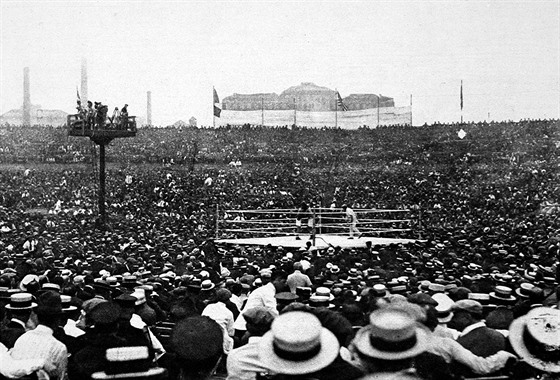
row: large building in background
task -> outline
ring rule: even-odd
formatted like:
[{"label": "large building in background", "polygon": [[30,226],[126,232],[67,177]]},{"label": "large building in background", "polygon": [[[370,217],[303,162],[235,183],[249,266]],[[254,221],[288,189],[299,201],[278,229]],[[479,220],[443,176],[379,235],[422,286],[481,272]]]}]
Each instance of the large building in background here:
[{"label": "large building in background", "polygon": [[313,83],[305,82],[300,85],[290,87],[281,93],[233,94],[222,99],[222,114],[215,122],[220,125],[241,125],[246,124],[275,126],[296,124],[300,126],[315,127],[336,127],[352,129],[364,126],[374,127],[382,125],[411,124],[411,107],[395,107],[394,99],[386,96],[373,94],[351,94],[343,98],[342,101],[347,110],[343,111],[337,101],[337,92],[326,87],[322,87]]},{"label": "large building in background", "polygon": [[[288,88],[279,95],[275,93],[243,94],[234,94],[224,98],[222,102],[223,110],[242,111],[260,110],[264,108],[266,110],[292,110],[307,111],[315,111],[320,112],[336,110],[336,91],[328,88],[315,85],[314,83],[305,82],[300,85]],[[343,103],[347,106],[349,110],[361,110],[380,107],[394,107],[394,102],[393,98],[383,96],[374,94],[351,94],[343,99]]]}]

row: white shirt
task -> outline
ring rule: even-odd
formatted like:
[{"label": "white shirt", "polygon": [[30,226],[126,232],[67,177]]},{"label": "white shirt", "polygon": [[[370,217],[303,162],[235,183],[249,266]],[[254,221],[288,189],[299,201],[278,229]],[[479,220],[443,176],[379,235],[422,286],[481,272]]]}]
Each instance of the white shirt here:
[{"label": "white shirt", "polygon": [[8,350],[1,342],[0,345],[0,375],[10,378],[18,378],[29,375],[39,370],[44,368],[46,362],[45,359],[35,359],[15,360],[9,355]]},{"label": "white shirt", "polygon": [[49,371],[49,375],[58,377],[56,379],[65,379],[68,361],[68,353],[65,345],[53,337],[53,329],[43,325],[39,325],[33,330],[28,331],[18,338],[10,352],[12,358],[19,360],[24,359],[41,359],[45,360],[47,364],[51,366],[54,370]]},{"label": "white shirt", "polygon": [[257,307],[263,307],[269,310],[274,316],[278,316],[277,306],[277,302],[275,298],[276,290],[272,283],[269,283],[256,289],[250,293],[244,308],[243,309],[236,320],[234,326],[235,329],[240,330],[246,330],[246,322],[242,314],[245,311]]},{"label": "white shirt", "polygon": [[259,342],[262,337],[251,336],[246,345],[237,348],[231,351],[227,359],[227,380],[255,380],[258,374],[267,373],[268,369],[264,366],[259,358]]},{"label": "white shirt", "polygon": [[233,347],[234,342],[232,338],[235,332],[234,327],[234,319],[233,314],[226,306],[223,302],[215,302],[217,303],[208,304],[202,312],[202,316],[207,316],[217,322],[220,326],[222,330],[223,334],[223,349],[225,355],[229,354]]}]

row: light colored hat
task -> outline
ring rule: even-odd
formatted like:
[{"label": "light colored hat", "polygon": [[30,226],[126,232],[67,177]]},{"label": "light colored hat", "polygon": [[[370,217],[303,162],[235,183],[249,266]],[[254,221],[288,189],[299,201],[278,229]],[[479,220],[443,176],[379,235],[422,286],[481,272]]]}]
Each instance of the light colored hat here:
[{"label": "light colored hat", "polygon": [[315,292],[312,296],[322,297],[326,297],[328,301],[332,301],[335,297],[334,296],[331,292],[329,288],[325,287],[318,287]]},{"label": "light colored hat", "polygon": [[215,285],[211,280],[207,279],[207,280],[202,281],[201,286],[201,290],[206,291],[214,289]]},{"label": "light colored hat", "polygon": [[24,310],[31,309],[37,307],[36,303],[32,302],[32,295],[29,293],[18,293],[10,295],[10,301],[5,307],[6,309],[11,310]]},{"label": "light colored hat", "polygon": [[259,343],[259,357],[262,364],[274,373],[292,375],[312,373],[324,368],[333,362],[339,354],[339,343],[334,334],[322,326],[318,318],[309,312],[293,311],[281,315],[272,322],[271,330],[262,337]]},{"label": "light colored hat", "polygon": [[148,348],[144,346],[135,346],[133,347],[120,347],[107,349],[106,354],[105,371],[101,372],[96,372],[91,375],[92,379],[100,380],[119,379],[159,379],[166,374],[165,368],[150,368],[151,362],[149,355]]},{"label": "light colored hat", "polygon": [[426,331],[420,327],[408,314],[403,311],[388,308],[384,308],[373,312],[370,316],[370,325],[366,326],[358,331],[352,343],[360,353],[368,357],[386,360],[400,360],[415,357],[425,351],[427,335]]},{"label": "light colored hat", "polygon": [[494,299],[495,300],[507,302],[512,302],[516,300],[516,297],[512,295],[513,291],[510,287],[499,285],[494,288],[494,291],[489,293],[490,298]]},{"label": "light colored hat", "polygon": [[438,315],[438,319],[439,323],[447,323],[451,320],[453,316],[452,309],[454,305],[454,301],[447,295],[443,293],[436,293],[431,297],[439,304],[435,307]]},{"label": "light colored hat", "polygon": [[560,327],[560,310],[546,307],[538,307],[531,310],[525,315],[513,321],[509,329],[509,338],[511,345],[515,351],[526,363],[535,368],[548,373],[560,373],[560,341],[559,337]]},{"label": "light colored hat", "polygon": [[50,290],[55,291],[60,293],[61,289],[60,285],[53,283],[44,283],[41,288],[43,289],[41,290]]},{"label": "light colored hat", "polygon": [[135,288],[133,293],[131,293],[131,296],[136,298],[135,305],[138,306],[142,304],[146,303],[146,299],[145,290],[141,288]]},{"label": "light colored hat", "polygon": [[77,310],[77,307],[73,305],[71,305],[71,300],[72,300],[71,296],[67,295],[62,295],[60,296],[62,305],[62,310],[66,312]]}]

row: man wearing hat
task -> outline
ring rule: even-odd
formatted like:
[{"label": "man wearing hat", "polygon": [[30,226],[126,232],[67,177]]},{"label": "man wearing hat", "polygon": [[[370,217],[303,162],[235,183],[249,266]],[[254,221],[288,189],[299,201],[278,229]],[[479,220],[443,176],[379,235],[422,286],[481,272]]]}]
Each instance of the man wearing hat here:
[{"label": "man wearing hat", "polygon": [[225,303],[231,298],[231,292],[224,288],[216,290],[216,302],[208,304],[204,309],[201,315],[203,316],[207,316],[216,321],[221,328],[223,333],[223,344],[224,354],[228,355],[233,348],[234,340],[233,341],[234,331],[234,317],[232,312],[227,307]]},{"label": "man wearing hat", "polygon": [[49,371],[49,375],[57,379],[64,379],[66,375],[68,359],[68,353],[64,344],[54,338],[53,333],[58,326],[62,311],[62,305],[60,295],[52,291],[46,291],[39,296],[38,301],[38,305],[35,310],[37,315],[39,324],[36,328],[25,333],[16,341],[11,353],[13,359],[45,359],[54,369]]},{"label": "man wearing hat", "polygon": [[270,311],[263,307],[255,307],[244,312],[244,317],[246,321],[248,340],[246,344],[232,350],[227,359],[227,366],[228,380],[251,380],[256,379],[257,375],[269,372],[259,359],[259,342],[261,338],[269,329],[275,317]]},{"label": "man wearing hat", "polygon": [[243,315],[243,311],[256,307],[264,307],[270,311],[276,316],[278,315],[277,306],[277,301],[275,297],[276,293],[282,291],[286,284],[287,276],[285,272],[278,271],[273,274],[268,272],[264,273],[260,272],[263,277],[263,281],[267,283],[251,292],[243,310],[236,320],[234,326],[236,330],[244,331],[246,330],[245,321]]},{"label": "man wearing hat", "polygon": [[121,311],[119,306],[112,302],[104,301],[93,307],[88,313],[87,318],[91,320],[92,326],[86,330],[86,334],[83,340],[86,344],[73,355],[70,357],[69,362],[68,372],[71,379],[89,378],[92,373],[103,370],[105,365],[105,357],[106,349],[119,346],[126,346],[127,341],[117,335],[118,322]]},{"label": "man wearing hat", "polygon": [[190,380],[194,379],[201,380],[208,379],[215,370],[223,353],[223,334],[218,324],[208,317],[198,316],[194,316],[182,320],[177,323],[173,329],[171,337],[171,344],[174,348],[175,358],[175,365],[180,369],[178,380]]},{"label": "man wearing hat", "polygon": [[427,332],[417,325],[416,321],[405,311],[387,308],[383,308],[374,312],[370,316],[370,324],[358,331],[352,343],[351,348],[357,354],[362,367],[366,373],[391,372],[414,374],[413,366],[415,358],[425,351],[427,347]]},{"label": "man wearing hat", "polygon": [[496,330],[488,328],[483,321],[483,306],[477,301],[469,299],[465,300],[460,300],[456,302],[453,308],[454,313],[449,326],[456,328],[460,333],[457,342],[478,356],[487,357],[495,354],[501,350],[505,350],[506,346],[506,338]]},{"label": "man wearing hat", "polygon": [[38,305],[32,301],[32,295],[29,293],[17,293],[10,296],[10,302],[5,307],[8,313],[9,322],[0,330],[0,343],[4,344],[9,349],[11,349],[18,338],[26,332],[26,325],[30,317],[33,308]]}]

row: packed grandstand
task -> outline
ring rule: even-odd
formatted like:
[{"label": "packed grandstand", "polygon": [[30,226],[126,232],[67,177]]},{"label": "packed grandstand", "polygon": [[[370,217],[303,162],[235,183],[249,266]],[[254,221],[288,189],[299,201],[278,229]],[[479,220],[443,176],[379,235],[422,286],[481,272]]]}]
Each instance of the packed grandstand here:
[{"label": "packed grandstand", "polygon": [[[135,138],[112,141],[107,150],[107,229],[97,229],[97,147],[86,139],[69,137],[64,127],[0,125],[0,340],[5,348],[0,354],[0,374],[14,378],[36,374],[60,379],[117,378],[220,378],[239,379],[276,378],[357,379],[375,375],[382,379],[528,378],[555,378],[560,372],[560,315],[558,309],[560,270],[560,120],[524,120],[516,121],[349,129],[235,126],[215,128],[139,128]],[[346,206],[357,211],[360,246],[318,245],[313,239],[319,225],[303,223],[303,233],[299,214],[303,202],[312,210],[333,210],[343,236],[352,221],[343,217]],[[58,342],[48,341],[54,355],[30,357],[30,332],[52,330]],[[394,220],[385,215],[386,231],[364,228],[375,210],[397,210],[406,214]],[[265,245],[234,243],[252,232],[247,226],[258,217]],[[281,235],[299,243],[282,246],[273,239]],[[270,226],[293,225],[294,230],[266,229],[268,217]],[[227,227],[235,218],[242,218],[241,230]],[[405,242],[380,243],[377,238],[410,239]],[[131,371],[131,362],[139,376],[121,374]],[[15,319],[25,326],[18,334]]]}]

